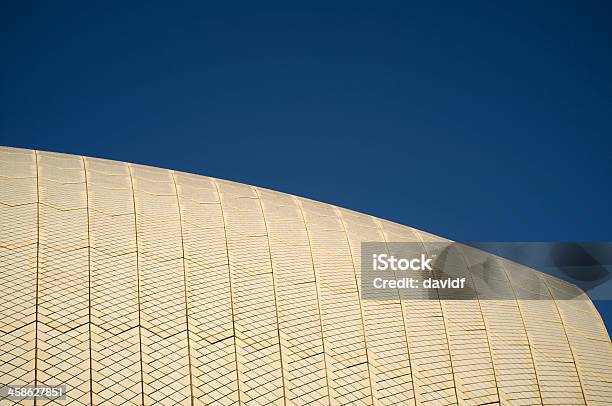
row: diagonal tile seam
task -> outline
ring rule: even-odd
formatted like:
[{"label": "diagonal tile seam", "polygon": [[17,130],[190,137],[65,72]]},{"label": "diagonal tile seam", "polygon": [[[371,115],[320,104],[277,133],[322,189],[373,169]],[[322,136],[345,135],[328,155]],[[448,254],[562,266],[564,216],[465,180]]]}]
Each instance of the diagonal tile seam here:
[{"label": "diagonal tile seam", "polygon": [[9,251],[15,251],[21,249],[19,248],[23,248],[36,245],[37,246],[38,246],[38,242],[23,242],[22,244],[8,245],[0,244],[0,249],[5,249]]},{"label": "diagonal tile seam", "polygon": [[29,322],[13,329],[11,330],[4,330],[0,329],[0,334],[7,335],[12,334],[17,331],[32,324],[36,324],[36,320],[33,320]]},{"label": "diagonal tile seam", "polygon": [[6,203],[0,200],[0,204],[1,206],[10,207],[20,207],[25,206],[38,204],[38,202],[29,202],[25,203],[13,204]]},{"label": "diagonal tile seam", "polygon": [[0,175],[0,179],[13,179],[17,180],[30,179],[36,179],[36,176],[12,176],[1,174]]},{"label": "diagonal tile seam", "polygon": [[56,210],[62,212],[72,212],[80,210],[86,210],[87,208],[86,206],[82,207],[81,207],[62,208],[57,205],[50,203],[45,203],[41,202],[40,205],[41,206],[55,209]]},{"label": "diagonal tile seam", "polygon": [[[46,182],[50,182],[61,185],[73,185],[82,184],[86,181],[83,180],[79,181],[63,181],[56,179],[51,178],[44,176],[40,176],[39,180],[42,180]],[[72,168],[72,170],[76,170],[76,168]]]}]

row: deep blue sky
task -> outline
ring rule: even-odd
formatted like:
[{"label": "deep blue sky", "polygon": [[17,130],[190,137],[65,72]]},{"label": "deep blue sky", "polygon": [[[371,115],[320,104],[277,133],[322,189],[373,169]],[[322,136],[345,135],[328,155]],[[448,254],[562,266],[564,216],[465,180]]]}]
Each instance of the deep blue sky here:
[{"label": "deep blue sky", "polygon": [[[612,172],[612,3],[606,0],[577,2],[449,2],[444,5],[431,2],[332,2],[226,3],[226,7],[198,3],[176,5],[166,2],[134,5],[129,2],[51,2],[15,2],[5,4],[0,15],[0,144],[88,155],[154,165],[235,180],[321,200],[413,226],[460,241],[611,241],[612,228],[610,176]],[[612,310],[600,304],[610,328]]]}]

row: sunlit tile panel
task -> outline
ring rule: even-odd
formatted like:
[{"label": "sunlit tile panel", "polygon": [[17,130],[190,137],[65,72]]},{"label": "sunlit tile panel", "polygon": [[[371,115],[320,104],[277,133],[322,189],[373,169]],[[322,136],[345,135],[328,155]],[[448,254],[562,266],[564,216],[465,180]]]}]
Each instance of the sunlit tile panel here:
[{"label": "sunlit tile panel", "polygon": [[5,149],[0,151],[0,294],[2,298],[0,302],[0,384],[33,384],[35,378],[37,268],[38,218],[38,199],[36,154],[32,151]]},{"label": "sunlit tile panel", "polygon": [[[472,251],[460,252],[449,265],[467,271],[469,287],[479,293],[474,297],[441,298],[437,290],[390,290],[384,300],[363,299],[361,289],[361,242],[385,242],[389,254],[394,252],[393,242],[412,242],[428,250],[432,241],[446,241],[431,234],[327,204],[243,184],[162,169],[86,157],[11,148],[0,149],[0,385],[67,385],[66,400],[38,400],[35,404],[110,405],[354,405],[606,405],[612,403],[612,350],[609,336],[592,303],[576,287],[503,259],[493,261],[485,270]],[[484,273],[500,297],[488,298],[478,275]],[[422,277],[439,275],[440,270],[415,271]],[[0,399],[0,405],[31,403]],[[543,300],[529,300],[534,288]]]}]

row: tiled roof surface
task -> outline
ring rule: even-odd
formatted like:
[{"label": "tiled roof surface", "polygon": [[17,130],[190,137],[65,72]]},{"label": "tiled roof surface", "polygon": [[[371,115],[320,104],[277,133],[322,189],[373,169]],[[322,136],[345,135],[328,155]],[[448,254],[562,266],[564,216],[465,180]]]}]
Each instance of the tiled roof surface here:
[{"label": "tiled roof surface", "polygon": [[438,241],[431,234],[326,204],[246,185],[179,172],[93,158],[2,147],[0,157],[0,384],[68,385],[68,398],[56,404],[134,405],[267,404],[546,405],[612,405],[612,351],[610,339],[590,300],[554,300],[559,292],[573,287],[541,275],[550,293],[549,300],[518,300],[524,269],[505,261],[496,276],[510,300],[436,300],[413,298],[409,300],[362,300],[359,290],[361,241]]}]

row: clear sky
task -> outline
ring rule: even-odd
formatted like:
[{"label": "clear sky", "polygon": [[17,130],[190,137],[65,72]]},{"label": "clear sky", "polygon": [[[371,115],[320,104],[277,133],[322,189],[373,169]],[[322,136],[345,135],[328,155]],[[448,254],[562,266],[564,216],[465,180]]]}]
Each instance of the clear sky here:
[{"label": "clear sky", "polygon": [[[357,2],[203,2],[150,2],[137,5],[127,2],[14,2],[5,4],[0,15],[0,144],[95,156],[176,169],[253,184],[348,207],[462,241],[611,241],[612,228],[610,176],[612,172],[612,2],[605,1],[493,2]],[[611,330],[612,314],[610,303],[597,303]]]}]

